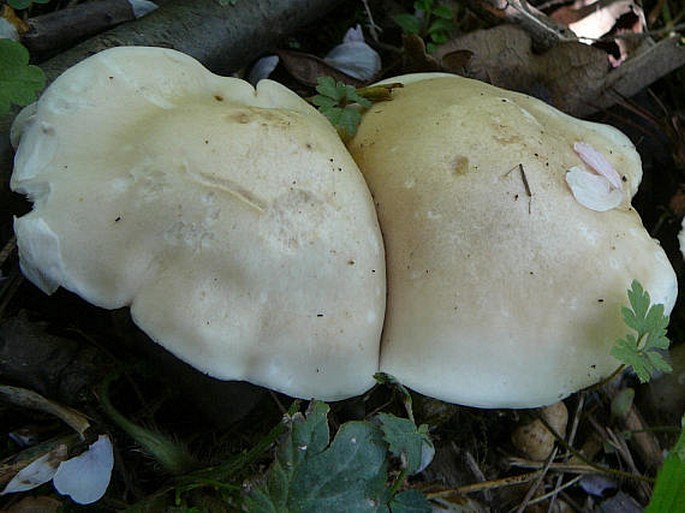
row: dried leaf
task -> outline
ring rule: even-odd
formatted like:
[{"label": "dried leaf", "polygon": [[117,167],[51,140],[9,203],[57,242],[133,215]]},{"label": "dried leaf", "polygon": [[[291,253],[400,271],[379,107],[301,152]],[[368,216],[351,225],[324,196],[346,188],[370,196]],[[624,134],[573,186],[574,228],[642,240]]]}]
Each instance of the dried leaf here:
[{"label": "dried leaf", "polygon": [[592,110],[594,101],[606,80],[610,69],[605,51],[576,42],[562,43],[542,54],[534,53],[530,36],[520,28],[510,25],[502,25],[491,29],[474,31],[439,47],[435,55],[439,60],[456,51],[469,51],[472,55],[465,66],[465,75],[508,89],[522,92],[539,98],[568,113],[575,114]]},{"label": "dried leaf", "polygon": [[403,44],[406,61],[404,65],[405,72],[429,72],[441,70],[441,66],[436,58],[428,54],[425,43],[421,37],[416,34],[403,34]]},{"label": "dried leaf", "polygon": [[285,68],[295,79],[304,84],[311,87],[315,87],[319,78],[326,76],[332,76],[337,82],[341,82],[358,87],[364,84],[363,82],[337,70],[318,57],[307,53],[288,50],[280,50],[276,52]]},{"label": "dried leaf", "polygon": [[0,495],[27,491],[37,487],[51,480],[57,471],[58,467],[67,457],[67,445],[61,444],[34,460],[19,471],[14,476],[2,491]]}]

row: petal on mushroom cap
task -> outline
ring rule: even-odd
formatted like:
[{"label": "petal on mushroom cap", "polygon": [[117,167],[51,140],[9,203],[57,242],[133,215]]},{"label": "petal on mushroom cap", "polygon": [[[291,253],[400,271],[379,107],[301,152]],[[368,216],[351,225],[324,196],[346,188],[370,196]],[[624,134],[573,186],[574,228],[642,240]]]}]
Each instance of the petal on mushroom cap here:
[{"label": "petal on mushroom cap", "polygon": [[588,208],[599,212],[603,212],[617,207],[623,202],[623,194],[621,190],[614,188],[607,178],[602,175],[596,175],[578,167],[573,167],[565,174],[565,179],[577,201],[582,205]]},{"label": "petal on mushroom cap", "polygon": [[576,142],[574,145],[574,150],[585,164],[589,166],[602,176],[606,178],[613,187],[619,190],[622,190],[622,182],[619,174],[601,152],[597,150],[590,144],[583,142]]}]

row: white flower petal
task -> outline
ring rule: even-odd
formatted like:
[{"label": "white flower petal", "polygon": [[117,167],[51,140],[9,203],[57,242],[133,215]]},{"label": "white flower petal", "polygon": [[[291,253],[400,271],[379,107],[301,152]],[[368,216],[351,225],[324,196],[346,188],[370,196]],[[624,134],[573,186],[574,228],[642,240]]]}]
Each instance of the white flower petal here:
[{"label": "white flower petal", "polygon": [[364,42],[363,34],[361,26],[357,25],[356,27],[349,29],[344,38],[343,43],[335,47],[328,53],[324,59],[326,63],[340,71],[352,77],[365,81],[370,80],[376,76],[381,68],[381,60],[379,54]]},{"label": "white flower petal", "polygon": [[339,45],[332,49],[324,59],[326,63],[340,71],[350,76],[364,81],[370,80],[380,71],[381,65],[380,57],[377,52],[365,43],[354,42]]},{"label": "white flower petal", "polygon": [[89,504],[97,501],[103,496],[109,484],[113,463],[113,448],[108,435],[100,435],[97,441],[92,444],[86,451],[78,456],[63,462],[59,467],[53,479],[54,488],[61,494],[70,496],[75,503],[82,504]]},{"label": "white flower petal", "polygon": [[578,167],[574,167],[566,172],[565,179],[572,192],[574,197],[579,203],[587,208],[597,211],[602,212],[612,209],[620,205],[623,199],[623,193],[618,189],[614,188],[605,176],[594,174]]},{"label": "white flower petal", "polygon": [[158,9],[158,6],[154,3],[150,1],[146,0],[128,0],[135,18],[140,18]]},{"label": "white flower petal", "polygon": [[364,38],[362,28],[360,24],[355,25],[357,26],[349,28],[348,30],[343,38],[343,43],[360,42],[364,42]]},{"label": "white flower petal", "polygon": [[614,188],[622,190],[622,181],[619,173],[615,170],[611,164],[604,156],[604,155],[589,144],[582,142],[576,142],[574,145],[574,150],[585,164],[589,166],[598,173],[606,178]]},{"label": "white flower petal", "polygon": [[278,65],[280,58],[276,55],[270,55],[261,58],[256,61],[248,74],[247,81],[254,86],[261,80],[268,78]]},{"label": "white flower petal", "polygon": [[0,495],[25,491],[30,490],[47,482],[54,476],[60,464],[66,457],[66,446],[61,445],[35,460],[18,472],[6,486]]},{"label": "white flower petal", "polygon": [[428,439],[423,439],[421,445],[421,462],[418,469],[416,470],[415,474],[421,473],[424,470],[431,464],[434,458],[436,450],[432,442]]}]

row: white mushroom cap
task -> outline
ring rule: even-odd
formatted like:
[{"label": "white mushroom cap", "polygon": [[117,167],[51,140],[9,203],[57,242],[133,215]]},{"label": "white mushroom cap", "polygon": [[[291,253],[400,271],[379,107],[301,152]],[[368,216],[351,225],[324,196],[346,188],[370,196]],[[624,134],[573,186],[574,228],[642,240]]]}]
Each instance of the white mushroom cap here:
[{"label": "white mushroom cap", "polygon": [[215,76],[190,57],[167,49],[123,47],[101,52],[65,72],[45,92],[29,120],[23,120],[11,187],[34,201],[33,211],[14,222],[24,275],[49,294],[61,285],[105,309],[130,305],[133,319],[150,337],[193,366],[217,378],[245,380],[297,396],[333,400],[361,393],[374,384],[385,303],[384,253],[374,208],[362,175],[327,120],[294,93],[274,82],[262,81],[256,88],[238,79]]},{"label": "white mushroom cap", "polygon": [[[667,314],[673,307],[677,287],[675,275],[660,245],[650,238],[630,204],[641,179],[641,162],[631,142],[614,128],[574,119],[535,99],[452,75],[412,75],[386,80],[404,82],[405,88],[395,90],[393,101],[376,104],[364,114],[357,135],[348,144],[374,196],[386,246],[388,282],[388,302],[380,368],[417,391],[450,402],[482,407],[533,407],[550,404],[609,375],[620,364],[609,354],[616,338],[630,332],[621,319],[620,306],[627,304],[627,291],[633,279],[639,280],[656,303],[664,303]],[[600,213],[578,203],[565,179],[568,170],[578,167],[585,173],[597,173],[578,152],[577,142],[587,143],[603,155],[596,167],[612,166],[621,175],[623,196],[617,206]]]}]

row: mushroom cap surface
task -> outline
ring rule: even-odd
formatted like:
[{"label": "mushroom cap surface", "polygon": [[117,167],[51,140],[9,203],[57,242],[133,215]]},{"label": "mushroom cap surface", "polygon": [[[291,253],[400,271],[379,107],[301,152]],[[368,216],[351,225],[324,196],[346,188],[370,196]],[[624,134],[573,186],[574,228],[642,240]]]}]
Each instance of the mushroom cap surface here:
[{"label": "mushroom cap surface", "polygon": [[[394,90],[392,101],[376,104],[364,114],[358,132],[347,145],[371,188],[384,237],[387,258],[388,300],[379,368],[418,392],[446,401],[480,407],[536,407],[552,403],[609,375],[620,364],[609,353],[616,339],[630,332],[620,316],[633,278],[639,280],[653,300],[671,311],[677,291],[676,277],[660,245],[650,237],[630,203],[641,179],[641,161],[630,140],[612,127],[574,119],[533,98],[453,75],[418,74],[389,79],[383,83],[403,82],[405,87]],[[573,167],[592,172],[573,148],[580,141],[600,151],[621,177],[623,197],[618,206],[601,213],[581,205],[574,197],[564,176]]]},{"label": "mushroom cap surface", "polygon": [[362,393],[373,385],[385,304],[384,251],[374,208],[363,177],[329,122],[295,93],[274,82],[263,80],[255,88],[240,79],[215,76],[191,57],[162,48],[122,47],[100,52],[66,71],[49,87],[15,132],[20,140],[10,187],[33,200],[33,211],[15,221],[22,270],[29,279],[48,294],[63,286],[104,309],[130,305],[133,320],[154,340],[200,371],[221,379],[245,380],[298,397],[334,400]]}]

